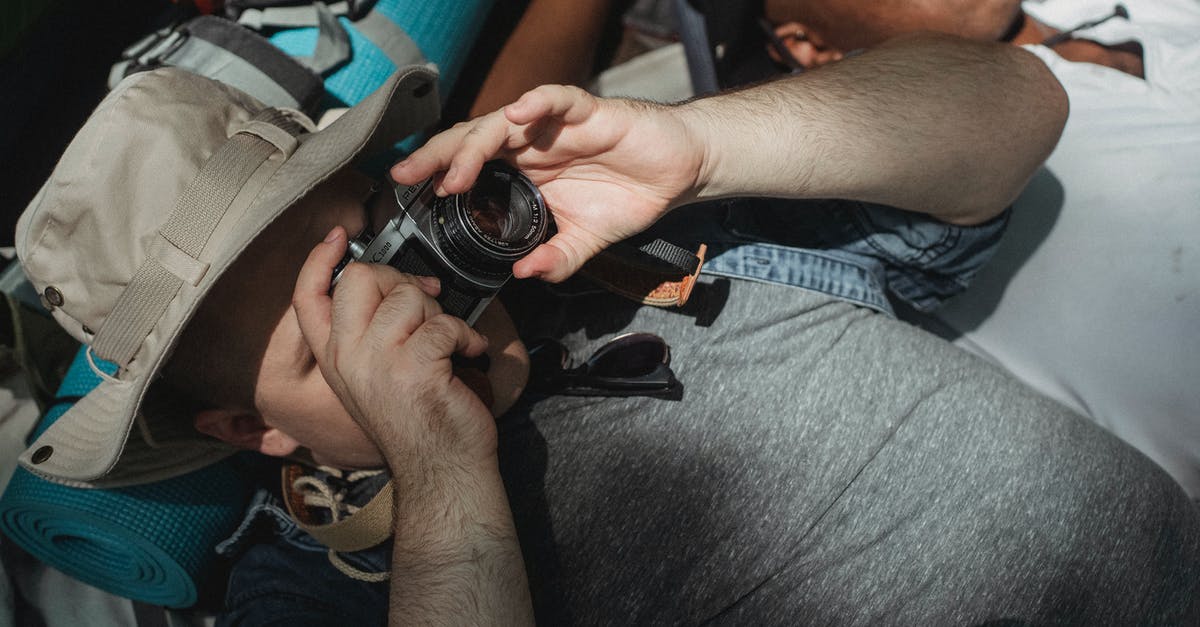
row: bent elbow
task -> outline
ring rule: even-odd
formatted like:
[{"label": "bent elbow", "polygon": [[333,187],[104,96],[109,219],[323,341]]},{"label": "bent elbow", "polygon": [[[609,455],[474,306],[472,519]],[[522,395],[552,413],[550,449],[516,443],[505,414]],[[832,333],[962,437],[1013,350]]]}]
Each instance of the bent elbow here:
[{"label": "bent elbow", "polygon": [[1046,64],[1033,53],[1015,46],[1007,46],[1018,70],[1009,75],[1018,80],[1010,85],[1009,90],[1014,126],[1022,131],[1013,136],[1008,147],[1010,159],[1005,166],[992,170],[991,186],[986,188],[974,211],[965,211],[958,224],[977,224],[997,216],[1017,199],[1033,176],[1055,149],[1067,123],[1070,108],[1067,92]]},{"label": "bent elbow", "polygon": [[1037,114],[1034,118],[1038,123],[1036,127],[1043,149],[1038,165],[1048,157],[1056,145],[1063,131],[1069,116],[1070,108],[1069,97],[1064,87],[1046,64],[1033,53],[1018,47],[1012,47],[1013,52],[1017,55],[1025,74],[1029,92]]}]

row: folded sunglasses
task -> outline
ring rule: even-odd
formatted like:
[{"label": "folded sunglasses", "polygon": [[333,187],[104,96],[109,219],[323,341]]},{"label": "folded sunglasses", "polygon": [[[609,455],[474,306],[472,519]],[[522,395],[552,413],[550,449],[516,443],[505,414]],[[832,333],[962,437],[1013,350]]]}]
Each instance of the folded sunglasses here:
[{"label": "folded sunglasses", "polygon": [[641,396],[678,400],[682,397],[683,387],[670,368],[670,348],[661,337],[648,333],[630,333],[613,338],[600,347],[586,360],[577,366],[573,366],[569,351],[562,343],[550,338],[543,338],[531,343],[528,349],[531,361],[529,391],[545,395],[622,397]]}]

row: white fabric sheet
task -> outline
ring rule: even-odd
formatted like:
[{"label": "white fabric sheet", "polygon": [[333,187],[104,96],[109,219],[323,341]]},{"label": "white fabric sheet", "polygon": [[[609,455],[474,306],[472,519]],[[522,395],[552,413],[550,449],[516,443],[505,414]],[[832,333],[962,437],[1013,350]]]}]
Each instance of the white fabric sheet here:
[{"label": "white fabric sheet", "polygon": [[[1196,0],[1123,0],[1131,19],[1114,19],[1079,36],[1109,44],[1138,41],[1144,49],[1145,80],[1103,66],[1065,61],[1045,46],[1029,46],[1063,82],[1071,101],[1071,116],[1058,147],[1015,206],[1012,222],[995,260],[981,272],[973,286],[938,315],[963,336],[956,342],[1001,364],[1039,390],[1098,421],[1163,465],[1195,498],[1200,496],[1200,3]],[[1027,13],[1063,30],[1112,12],[1112,0],[1049,0],[1024,3]]]}]

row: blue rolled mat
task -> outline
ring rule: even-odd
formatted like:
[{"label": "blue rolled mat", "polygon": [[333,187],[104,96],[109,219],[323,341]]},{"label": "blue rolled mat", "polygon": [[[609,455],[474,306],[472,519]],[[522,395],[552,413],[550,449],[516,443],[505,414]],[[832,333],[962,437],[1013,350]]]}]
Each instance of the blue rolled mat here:
[{"label": "blue rolled mat", "polygon": [[[495,0],[378,0],[373,9],[391,20],[406,32],[427,59],[437,65],[439,72],[439,94],[444,104],[468,60],[468,56]],[[325,78],[326,98],[322,105],[323,109],[354,106],[378,87],[397,69],[386,55],[356,29],[351,21],[344,17],[338,18],[350,37],[352,59]],[[318,39],[318,29],[313,26],[280,30],[268,37],[274,45],[290,55],[303,57],[313,55]],[[420,133],[398,143],[393,153],[367,165],[364,169],[374,176],[400,157],[412,152],[427,138]]]},{"label": "blue rolled mat", "polygon": [[[444,103],[467,60],[468,55],[495,0],[378,0],[373,9],[390,19],[407,33],[428,60],[436,64],[439,70],[439,91]],[[396,68],[378,48],[356,30],[352,22],[345,18],[338,18],[350,36],[352,60],[325,78],[326,93],[336,101],[329,106],[353,106],[375,90]],[[314,27],[282,29],[269,37],[273,44],[292,56],[311,56],[316,46],[319,31]]]},{"label": "blue rolled mat", "polygon": [[[233,458],[169,480],[126,488],[103,490],[72,488],[43,479],[19,467],[0,500],[0,527],[6,536],[40,560],[88,584],[120,596],[167,607],[186,607],[196,603],[199,587],[217,564],[213,547],[231,534],[241,519],[251,491],[241,472],[238,460]],[[101,381],[88,365],[81,350],[71,365],[58,393],[59,398],[79,398]],[[53,406],[38,426],[38,434],[69,409],[69,401]]]}]

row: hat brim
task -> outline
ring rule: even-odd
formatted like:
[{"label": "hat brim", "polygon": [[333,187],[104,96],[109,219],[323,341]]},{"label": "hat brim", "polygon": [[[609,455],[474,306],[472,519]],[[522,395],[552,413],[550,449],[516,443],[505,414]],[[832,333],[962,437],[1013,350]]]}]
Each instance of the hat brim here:
[{"label": "hat brim", "polygon": [[[176,422],[184,419],[169,412],[143,414],[147,392],[173,351],[158,351],[157,360],[128,380],[105,379],[42,433],[18,459],[22,465],[34,473],[54,481],[82,487],[112,487],[145,483],[183,474],[232,454],[234,449]],[[173,347],[200,301],[244,249],[278,217],[304,195],[361,155],[369,155],[416,131],[437,118],[439,105],[436,89],[437,73],[424,65],[399,69],[376,91],[324,129],[301,137],[299,146],[269,178],[239,220],[238,229],[221,243],[203,280],[192,293],[193,302],[187,316],[164,316],[150,334]],[[137,433],[132,431],[140,415],[143,420]]]}]

